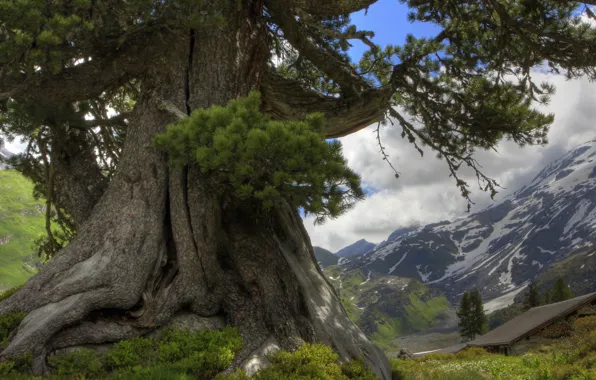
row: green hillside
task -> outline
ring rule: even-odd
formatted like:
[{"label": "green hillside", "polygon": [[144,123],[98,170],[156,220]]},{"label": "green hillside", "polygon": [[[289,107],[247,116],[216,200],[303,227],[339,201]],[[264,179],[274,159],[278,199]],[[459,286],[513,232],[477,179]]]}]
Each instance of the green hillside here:
[{"label": "green hillside", "polygon": [[382,348],[391,349],[391,341],[401,336],[440,326],[448,321],[452,312],[450,303],[444,295],[436,289],[428,287],[413,279],[378,275],[367,276],[359,269],[344,271],[340,266],[329,266],[324,271],[338,292],[341,300],[350,318],[374,341]]},{"label": "green hillside", "polygon": [[34,253],[33,244],[34,240],[45,233],[44,222],[44,206],[42,201],[35,200],[32,194],[33,184],[19,173],[13,170],[0,170],[0,291],[6,288],[21,284],[27,280],[35,271],[40,259]]}]

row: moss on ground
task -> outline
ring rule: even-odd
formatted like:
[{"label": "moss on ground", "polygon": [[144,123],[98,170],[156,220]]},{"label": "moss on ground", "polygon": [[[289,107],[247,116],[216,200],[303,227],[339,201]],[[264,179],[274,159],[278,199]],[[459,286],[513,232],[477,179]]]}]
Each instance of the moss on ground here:
[{"label": "moss on ground", "polygon": [[[101,379],[144,380],[148,379],[179,380],[193,379],[244,380],[250,378],[241,370],[227,376],[220,373],[231,365],[237,352],[243,347],[243,341],[236,329],[228,327],[222,330],[197,333],[174,329],[169,329],[147,338],[136,338],[119,342],[106,353],[101,354],[93,350],[83,348],[69,353],[49,357],[48,363],[52,373],[46,377],[33,377],[26,374],[31,364],[31,355],[0,363],[0,378],[15,379]],[[319,344],[305,344],[293,353],[280,351],[269,356],[272,365],[257,373],[252,379],[261,380],[307,379],[348,380],[376,380],[374,373],[364,365],[363,360],[355,360],[348,363],[338,363],[338,356],[330,347]]]}]

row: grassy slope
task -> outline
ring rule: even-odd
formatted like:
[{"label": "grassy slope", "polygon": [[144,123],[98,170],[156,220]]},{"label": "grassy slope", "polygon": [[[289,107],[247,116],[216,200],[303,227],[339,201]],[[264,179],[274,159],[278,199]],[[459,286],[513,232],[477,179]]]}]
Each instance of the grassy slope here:
[{"label": "grassy slope", "polygon": [[43,205],[41,201],[36,201],[32,195],[33,184],[16,171],[12,170],[0,170],[0,290],[21,284],[27,280],[35,271],[34,267],[39,260],[33,253],[33,241],[45,232],[44,225]]},{"label": "grassy slope", "polygon": [[326,267],[325,272],[338,292],[341,300],[350,318],[376,343],[383,348],[392,349],[391,341],[400,336],[434,327],[441,322],[443,314],[449,310],[451,304],[442,294],[414,280],[389,276],[373,275],[367,282],[367,276],[359,270],[344,271],[338,266]]}]

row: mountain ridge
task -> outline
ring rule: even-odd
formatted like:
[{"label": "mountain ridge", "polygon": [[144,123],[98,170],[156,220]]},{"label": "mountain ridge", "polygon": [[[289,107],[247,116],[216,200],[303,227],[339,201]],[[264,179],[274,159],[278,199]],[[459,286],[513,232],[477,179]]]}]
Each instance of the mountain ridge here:
[{"label": "mountain ridge", "polygon": [[532,180],[499,202],[471,215],[451,221],[444,221],[416,228],[395,230],[395,236],[378,245],[373,251],[358,257],[342,259],[339,263],[349,269],[360,268],[382,274],[413,278],[426,284],[438,287],[454,302],[464,290],[479,288],[486,299],[492,299],[516,290],[538,276],[549,266],[566,258],[576,250],[594,245],[596,240],[596,139],[578,146],[562,157],[545,166]]}]

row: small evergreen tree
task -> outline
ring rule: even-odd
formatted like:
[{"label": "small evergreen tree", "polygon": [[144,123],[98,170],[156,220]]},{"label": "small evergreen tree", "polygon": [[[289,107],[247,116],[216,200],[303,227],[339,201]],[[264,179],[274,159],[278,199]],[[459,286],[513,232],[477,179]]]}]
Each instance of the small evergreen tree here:
[{"label": "small evergreen tree", "polygon": [[574,296],[571,290],[562,277],[559,277],[555,282],[552,291],[552,296],[551,301],[552,303],[564,301],[573,298]]},{"label": "small evergreen tree", "polygon": [[487,331],[488,326],[487,319],[485,314],[481,296],[479,290],[473,290],[469,292],[465,292],[460,302],[460,306],[457,315],[460,320],[459,324],[460,330],[460,335],[466,339],[471,340]]},{"label": "small evergreen tree", "polygon": [[484,311],[484,307],[482,299],[480,292],[476,288],[470,292],[471,308],[471,314],[473,338],[477,335],[481,335],[485,333],[488,329],[488,321],[486,315]]},{"label": "small evergreen tree", "polygon": [[473,339],[473,335],[471,331],[471,311],[472,307],[469,293],[465,292],[460,302],[460,305],[457,314],[459,321],[460,333],[461,337],[468,339]]},{"label": "small evergreen tree", "polygon": [[535,307],[540,306],[541,302],[537,284],[533,281],[529,286],[528,291],[525,295],[523,304],[525,309],[529,309]]}]

